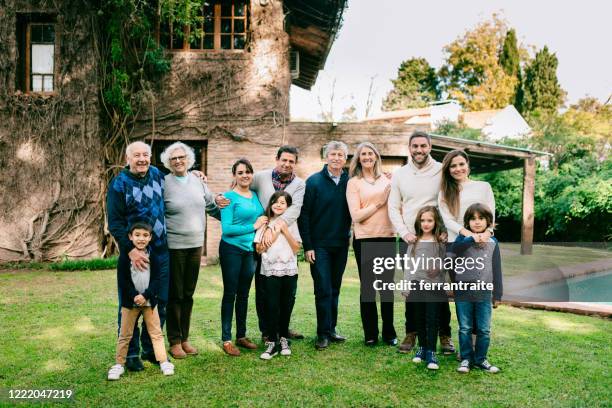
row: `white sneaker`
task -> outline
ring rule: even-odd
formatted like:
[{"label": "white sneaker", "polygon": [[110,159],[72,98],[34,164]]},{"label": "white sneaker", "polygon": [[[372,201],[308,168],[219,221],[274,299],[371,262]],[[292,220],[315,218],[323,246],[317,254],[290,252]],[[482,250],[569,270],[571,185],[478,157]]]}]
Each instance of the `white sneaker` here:
[{"label": "white sneaker", "polygon": [[120,376],[124,374],[125,370],[124,366],[120,364],[115,364],[109,369],[107,378],[109,379],[107,380],[119,380]]},{"label": "white sneaker", "polygon": [[265,360],[269,360],[271,359],[278,354],[278,349],[275,342],[273,342],[269,341],[265,343],[266,347],[266,349],[260,356],[261,359]]},{"label": "white sneaker", "polygon": [[160,368],[163,374],[163,375],[168,376],[174,375],[175,374],[174,369],[175,368],[173,364],[171,362],[167,361],[160,363]]},{"label": "white sneaker", "polygon": [[412,360],[412,362],[417,363],[421,363],[425,358],[425,349],[422,347],[418,347],[416,351],[415,355]]},{"label": "white sneaker", "polygon": [[289,345],[288,341],[285,337],[281,337],[280,340],[280,345],[281,349],[280,354],[284,356],[288,356],[292,353],[290,348]]},{"label": "white sneaker", "polygon": [[458,372],[463,373],[468,373],[470,370],[470,364],[469,360],[465,359],[466,360],[462,360],[458,368],[457,369]]},{"label": "white sneaker", "polygon": [[439,369],[439,365],[433,362],[431,362],[427,364],[427,369],[433,370],[437,370]]}]

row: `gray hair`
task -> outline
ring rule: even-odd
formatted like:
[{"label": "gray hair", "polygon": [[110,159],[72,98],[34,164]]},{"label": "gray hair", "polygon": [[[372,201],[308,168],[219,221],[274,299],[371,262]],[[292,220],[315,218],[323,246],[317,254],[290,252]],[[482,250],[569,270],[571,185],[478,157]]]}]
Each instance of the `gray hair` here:
[{"label": "gray hair", "polygon": [[193,149],[187,145],[181,142],[175,142],[166,148],[161,155],[161,160],[164,165],[167,169],[171,170],[170,161],[170,156],[174,151],[178,149],[182,149],[185,153],[186,157],[186,168],[191,169],[195,163],[195,154]]},{"label": "gray hair", "polygon": [[335,150],[342,150],[344,153],[346,158],[348,158],[348,148],[346,144],[340,141],[329,141],[324,147],[323,154],[324,158],[327,158],[329,152]]},{"label": "gray hair", "polygon": [[131,157],[133,149],[137,146],[142,145],[140,146],[145,146],[150,156],[152,152],[151,153],[151,149],[150,145],[142,141],[136,141],[127,145],[126,150],[126,157],[128,160],[128,165],[129,163],[129,157]]}]

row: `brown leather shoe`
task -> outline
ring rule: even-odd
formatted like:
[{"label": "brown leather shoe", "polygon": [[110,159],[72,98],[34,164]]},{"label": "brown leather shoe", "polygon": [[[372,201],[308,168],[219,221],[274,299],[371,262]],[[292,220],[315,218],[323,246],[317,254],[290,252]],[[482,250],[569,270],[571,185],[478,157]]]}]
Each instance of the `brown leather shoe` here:
[{"label": "brown leather shoe", "polygon": [[400,345],[398,349],[398,352],[403,353],[409,353],[414,347],[416,343],[416,333],[412,332],[408,333]]},{"label": "brown leather shoe", "polygon": [[178,343],[171,346],[169,352],[171,356],[175,359],[183,359],[187,357],[187,355],[183,349],[180,343]]},{"label": "brown leather shoe", "polygon": [[456,350],[454,345],[450,336],[439,336],[442,354],[445,355],[450,355],[454,354]]},{"label": "brown leather shoe", "polygon": [[304,339],[304,335],[294,330],[292,330],[290,329],[288,334],[290,339],[294,339],[297,340]]},{"label": "brown leather shoe", "polygon": [[234,346],[234,345],[231,341],[227,341],[223,343],[223,349],[225,353],[231,356],[240,356],[240,350]]},{"label": "brown leather shoe", "polygon": [[236,343],[237,345],[244,348],[253,350],[257,349],[257,345],[250,340],[248,337],[237,338]]},{"label": "brown leather shoe", "polygon": [[191,345],[188,341],[185,341],[181,343],[181,344],[183,351],[188,355],[196,355],[198,354],[198,350]]}]

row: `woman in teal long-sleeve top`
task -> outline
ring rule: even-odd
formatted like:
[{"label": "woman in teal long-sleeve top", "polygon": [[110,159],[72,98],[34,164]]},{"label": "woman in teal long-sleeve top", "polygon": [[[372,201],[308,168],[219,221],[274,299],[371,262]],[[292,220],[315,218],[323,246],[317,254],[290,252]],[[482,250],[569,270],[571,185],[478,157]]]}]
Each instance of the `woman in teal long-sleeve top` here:
[{"label": "woman in teal long-sleeve top", "polygon": [[267,223],[267,217],[263,216],[263,209],[255,192],[249,188],[253,179],[253,167],[247,159],[240,159],[232,166],[232,173],[234,177],[234,188],[223,195],[231,201],[229,205],[221,209],[221,217],[222,235],[219,248],[219,253],[224,289],[221,307],[222,333],[223,348],[226,353],[233,356],[237,356],[241,354],[232,342],[231,330],[234,307],[236,316],[236,345],[251,349],[258,347],[246,337],[246,321],[249,292],[255,269],[255,263],[253,255],[253,241],[256,230]]}]

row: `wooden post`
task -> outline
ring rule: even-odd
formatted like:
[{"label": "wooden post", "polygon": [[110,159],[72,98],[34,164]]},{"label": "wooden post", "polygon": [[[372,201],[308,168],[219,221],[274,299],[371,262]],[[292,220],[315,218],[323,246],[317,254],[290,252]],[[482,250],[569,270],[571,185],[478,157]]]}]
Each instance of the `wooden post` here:
[{"label": "wooden post", "polygon": [[532,157],[524,159],[523,186],[522,209],[521,244],[521,255],[528,255],[532,254],[532,249],[534,230],[534,203],[535,181],[535,157]]}]

